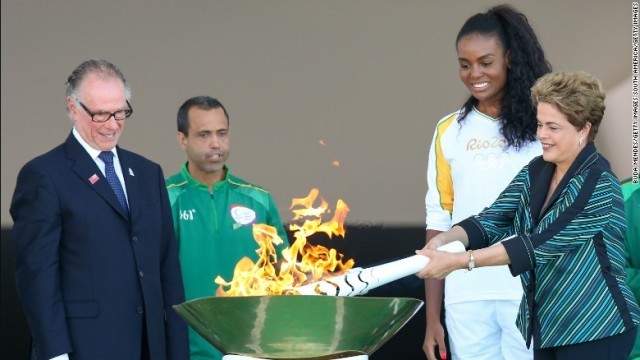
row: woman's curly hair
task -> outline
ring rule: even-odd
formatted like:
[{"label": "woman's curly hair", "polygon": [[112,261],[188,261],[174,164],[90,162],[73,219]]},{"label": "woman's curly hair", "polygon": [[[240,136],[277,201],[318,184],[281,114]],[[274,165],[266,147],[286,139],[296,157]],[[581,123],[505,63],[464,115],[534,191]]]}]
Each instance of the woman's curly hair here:
[{"label": "woman's curly hair", "polygon": [[[501,102],[499,117],[501,133],[505,139],[508,146],[519,148],[536,139],[536,111],[531,102],[530,89],[539,77],[552,71],[551,66],[546,59],[542,48],[525,15],[517,11],[509,5],[498,5],[483,13],[479,13],[469,18],[461,28],[456,39],[456,44],[465,36],[476,33],[487,35],[496,36],[502,45],[505,52],[509,54],[509,65],[507,71],[507,80]],[[463,106],[462,113],[458,121],[462,123],[468,114],[479,102],[471,95]]]}]

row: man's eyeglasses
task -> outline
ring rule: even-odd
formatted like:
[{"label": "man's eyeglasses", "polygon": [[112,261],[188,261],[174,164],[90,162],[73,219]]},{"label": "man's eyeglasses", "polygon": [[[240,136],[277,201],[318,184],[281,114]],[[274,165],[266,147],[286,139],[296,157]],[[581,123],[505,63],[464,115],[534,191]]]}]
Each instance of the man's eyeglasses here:
[{"label": "man's eyeglasses", "polygon": [[90,115],[93,122],[102,123],[106,122],[113,116],[115,120],[120,121],[130,117],[133,112],[132,108],[128,100],[126,102],[129,109],[120,110],[113,113],[106,112],[102,112],[94,113],[87,108],[80,100],[76,102]]}]

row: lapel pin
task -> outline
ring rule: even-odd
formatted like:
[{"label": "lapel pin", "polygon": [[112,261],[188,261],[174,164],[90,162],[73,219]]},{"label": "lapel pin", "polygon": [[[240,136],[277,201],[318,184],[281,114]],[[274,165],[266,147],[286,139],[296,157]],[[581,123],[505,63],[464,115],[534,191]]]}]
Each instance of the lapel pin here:
[{"label": "lapel pin", "polygon": [[130,176],[135,176],[133,171],[130,167],[129,169],[129,172]]},{"label": "lapel pin", "polygon": [[91,184],[94,184],[100,179],[98,175],[97,174],[93,174],[88,180],[89,180]]}]

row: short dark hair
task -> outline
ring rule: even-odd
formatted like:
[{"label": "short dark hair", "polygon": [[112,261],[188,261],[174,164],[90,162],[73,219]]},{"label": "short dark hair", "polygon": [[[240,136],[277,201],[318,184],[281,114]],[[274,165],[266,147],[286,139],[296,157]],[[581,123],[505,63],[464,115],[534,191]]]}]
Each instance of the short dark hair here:
[{"label": "short dark hair", "polygon": [[222,103],[215,98],[208,96],[195,96],[185,101],[180,107],[177,114],[177,130],[185,135],[188,135],[189,129],[189,122],[188,113],[191,108],[195,107],[204,110],[210,110],[220,108],[222,109],[229,123],[229,116],[226,109],[222,104]]},{"label": "short dark hair", "polygon": [[552,105],[559,111],[566,116],[569,122],[578,129],[583,129],[587,122],[592,124],[588,137],[588,141],[593,141],[596,136],[606,108],[605,101],[606,93],[599,79],[583,71],[552,72],[539,79],[531,89],[531,98],[533,106],[537,106],[540,102]]}]

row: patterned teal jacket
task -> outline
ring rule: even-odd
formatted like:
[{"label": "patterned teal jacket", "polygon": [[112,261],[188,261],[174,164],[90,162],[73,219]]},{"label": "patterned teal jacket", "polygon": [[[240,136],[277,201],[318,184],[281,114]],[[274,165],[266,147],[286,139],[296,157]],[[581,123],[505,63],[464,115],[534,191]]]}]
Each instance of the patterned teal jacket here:
[{"label": "patterned teal jacket", "polygon": [[555,165],[537,157],[524,167],[492,205],[478,214],[459,223],[469,235],[470,249],[478,249],[502,241],[510,259],[510,270],[515,277],[519,274],[525,291],[516,322],[529,346],[532,339],[536,348],[556,347],[590,341],[618,334],[631,329],[640,322],[640,311],[632,293],[625,283],[624,243],[626,226],[623,200],[619,182],[611,170],[608,161],[598,153],[594,144],[590,142],[572,164],[550,199],[547,207],[543,207]]}]

